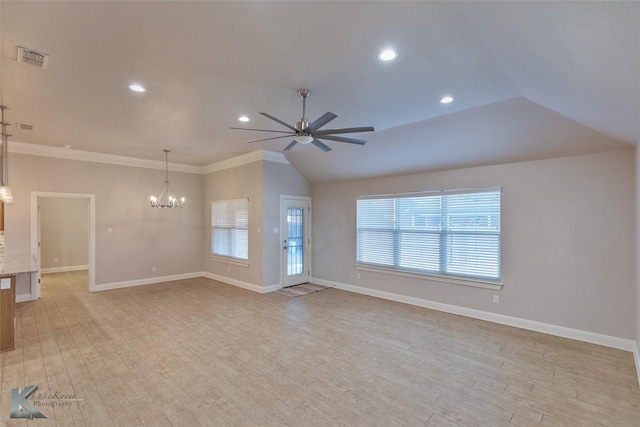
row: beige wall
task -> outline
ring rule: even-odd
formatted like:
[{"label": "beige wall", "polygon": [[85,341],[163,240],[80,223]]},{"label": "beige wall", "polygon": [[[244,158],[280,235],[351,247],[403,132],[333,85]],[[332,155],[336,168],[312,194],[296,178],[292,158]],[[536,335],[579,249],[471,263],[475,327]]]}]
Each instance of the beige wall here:
[{"label": "beige wall", "polygon": [[[262,242],[263,194],[263,161],[256,161],[247,164],[210,173],[204,177],[204,200],[202,213],[204,233],[204,243],[202,247],[201,260],[204,253],[204,271],[220,276],[252,285],[261,286],[263,277],[262,268],[263,251]],[[210,202],[239,198],[249,198],[249,266],[244,266],[211,258],[211,213]]]},{"label": "beige wall", "polygon": [[[640,265],[636,265],[635,246],[640,247],[640,212],[632,202],[640,197],[640,155],[631,150],[608,153],[431,173],[315,185],[310,189],[313,197],[314,277],[429,300],[640,341]],[[10,180],[16,202],[6,207],[6,251],[9,255],[30,252],[30,191],[95,194],[96,198],[96,281],[97,285],[161,276],[206,271],[262,287],[279,283],[279,234],[271,232],[279,224],[280,194],[309,196],[309,184],[291,165],[260,161],[203,176],[170,172],[173,191],[188,198],[185,209],[157,210],[147,207],[148,196],[159,191],[165,174],[159,170],[14,154],[10,156]],[[503,186],[503,251],[502,262],[503,290],[495,291],[361,271],[361,279],[355,279],[355,195],[449,188]],[[210,259],[210,200],[250,197],[250,266],[242,267]],[[491,295],[499,292],[501,304],[491,304]],[[18,294],[29,292],[19,286]]]},{"label": "beige wall", "polygon": [[[264,232],[263,247],[264,258],[263,263],[263,286],[277,285],[281,283],[281,257],[282,247],[280,217],[280,195],[299,196],[310,196],[310,185],[302,175],[291,165],[267,161],[264,164],[264,209],[263,228]],[[274,227],[278,227],[279,233],[273,233]]]},{"label": "beige wall", "polygon": [[[637,339],[637,301],[629,296],[635,295],[638,284],[635,268],[634,152],[630,150],[609,153],[428,173],[316,185],[312,189],[314,208],[314,277],[331,281],[540,322],[628,339]],[[358,281],[354,267],[356,226],[355,199],[357,195],[444,189],[492,187],[502,186],[502,291],[497,291],[363,271]],[[500,304],[491,304],[492,294],[500,294]]]},{"label": "beige wall", "polygon": [[[280,284],[280,234],[273,232],[274,227],[280,227],[280,195],[308,196],[310,192],[309,184],[291,165],[269,161],[256,161],[251,163],[215,172],[205,176],[204,185],[205,199],[203,215],[205,230],[204,261],[205,271],[234,281],[239,281],[253,286],[257,289]],[[243,266],[217,259],[211,259],[210,201],[239,198],[249,197],[249,266]]]},{"label": "beige wall", "polygon": [[[187,200],[184,209],[153,209],[149,207],[149,196],[160,191],[164,181],[164,170],[158,170],[17,154],[11,154],[9,158],[10,184],[14,193],[15,202],[6,208],[6,252],[10,254],[30,253],[30,195],[31,191],[44,192],[75,193],[94,194],[96,207],[96,281],[97,285],[202,271],[202,200],[203,176],[195,174],[170,172],[169,176],[173,191]],[[18,293],[28,293],[28,290],[18,288]],[[107,234],[107,227],[112,227],[113,233]],[[157,266],[157,271],[152,273],[152,266]]]},{"label": "beige wall", "polygon": [[636,166],[636,179],[635,183],[636,187],[635,201],[636,215],[636,246],[635,250],[636,272],[635,307],[635,323],[636,333],[635,337],[636,345],[636,367],[638,371],[639,382],[640,380],[640,261],[638,258],[640,255],[640,149],[636,148],[635,152]]},{"label": "beige wall", "polygon": [[88,266],[89,218],[89,199],[77,198],[53,197],[43,197],[40,201],[41,269],[62,269],[72,267]]}]

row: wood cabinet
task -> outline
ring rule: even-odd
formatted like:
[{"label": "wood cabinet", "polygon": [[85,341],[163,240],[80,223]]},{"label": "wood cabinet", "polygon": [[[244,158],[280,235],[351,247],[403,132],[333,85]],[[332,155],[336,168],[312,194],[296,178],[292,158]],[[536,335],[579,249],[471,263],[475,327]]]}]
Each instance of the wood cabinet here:
[{"label": "wood cabinet", "polygon": [[0,351],[12,350],[15,346],[14,339],[16,313],[15,308],[16,295],[15,290],[16,284],[15,275],[10,276],[4,276],[0,277]]}]

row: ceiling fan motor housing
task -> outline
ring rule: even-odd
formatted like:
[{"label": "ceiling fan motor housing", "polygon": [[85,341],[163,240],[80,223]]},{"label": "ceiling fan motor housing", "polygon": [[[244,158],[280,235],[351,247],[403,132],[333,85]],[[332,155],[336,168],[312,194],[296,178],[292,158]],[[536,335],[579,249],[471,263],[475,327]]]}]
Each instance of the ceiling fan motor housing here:
[{"label": "ceiling fan motor housing", "polygon": [[305,133],[303,131],[309,126],[309,122],[305,119],[307,118],[302,118],[301,121],[297,122],[295,127],[297,128],[295,129],[301,133]]}]

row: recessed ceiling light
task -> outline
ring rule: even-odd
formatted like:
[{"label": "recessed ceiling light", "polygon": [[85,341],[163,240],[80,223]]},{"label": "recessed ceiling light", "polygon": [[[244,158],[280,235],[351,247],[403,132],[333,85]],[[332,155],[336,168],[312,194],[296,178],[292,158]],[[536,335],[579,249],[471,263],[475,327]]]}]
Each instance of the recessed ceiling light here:
[{"label": "recessed ceiling light", "polygon": [[131,84],[128,86],[130,90],[141,93],[146,92],[146,88],[138,84],[133,83],[135,84]]},{"label": "recessed ceiling light", "polygon": [[249,117],[243,115],[238,118],[239,121],[244,122],[248,122],[250,121]]},{"label": "recessed ceiling light", "polygon": [[440,99],[440,103],[444,104],[448,104],[454,101],[454,99],[452,96],[446,95],[448,96],[444,96]]},{"label": "recessed ceiling light", "polygon": [[391,49],[386,49],[379,53],[378,58],[379,60],[384,61],[390,61],[396,58],[397,56],[397,52]]}]

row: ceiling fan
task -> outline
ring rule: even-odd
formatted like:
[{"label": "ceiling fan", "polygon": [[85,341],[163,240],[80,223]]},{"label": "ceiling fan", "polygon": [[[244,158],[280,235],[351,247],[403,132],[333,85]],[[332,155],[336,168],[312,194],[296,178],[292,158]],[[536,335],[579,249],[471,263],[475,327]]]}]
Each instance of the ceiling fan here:
[{"label": "ceiling fan", "polygon": [[286,127],[290,131],[281,131],[261,129],[256,129],[232,127],[231,129],[281,133],[285,135],[275,137],[246,141],[249,143],[293,137],[293,141],[282,151],[289,151],[297,144],[311,144],[319,148],[325,152],[331,151],[330,147],[319,140],[321,139],[354,144],[363,145],[367,142],[366,140],[336,136],[335,134],[370,132],[375,131],[372,126],[320,130],[319,129],[337,117],[334,113],[328,112],[310,124],[306,117],[306,100],[310,94],[309,89],[299,89],[298,92],[303,101],[303,111],[301,120],[296,123],[295,127],[269,114],[262,112],[260,114]]}]

